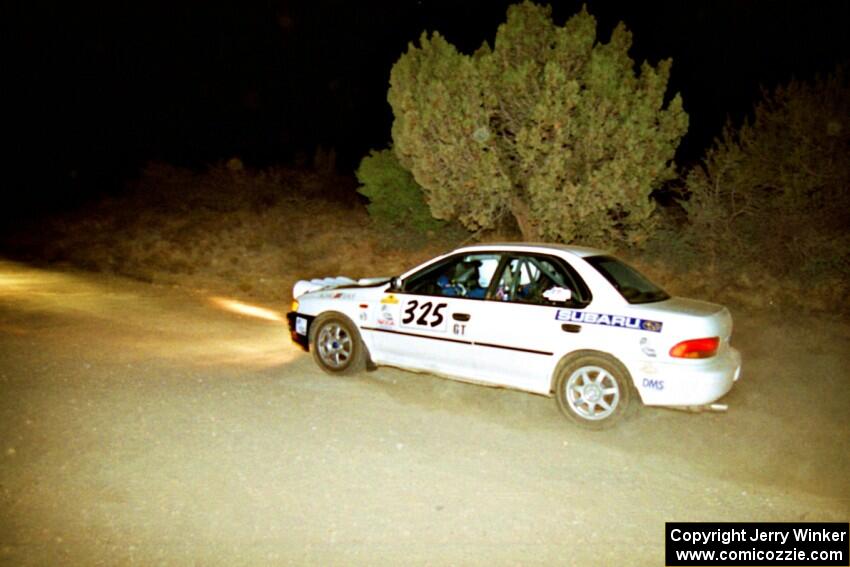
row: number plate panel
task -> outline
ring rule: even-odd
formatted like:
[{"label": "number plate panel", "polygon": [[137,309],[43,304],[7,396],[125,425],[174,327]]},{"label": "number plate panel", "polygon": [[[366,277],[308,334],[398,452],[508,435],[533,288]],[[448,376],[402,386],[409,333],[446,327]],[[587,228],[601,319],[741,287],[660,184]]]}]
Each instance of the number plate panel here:
[{"label": "number plate panel", "polygon": [[401,314],[401,325],[402,327],[435,332],[445,332],[447,327],[447,303],[438,300],[424,299],[412,299],[404,302]]}]

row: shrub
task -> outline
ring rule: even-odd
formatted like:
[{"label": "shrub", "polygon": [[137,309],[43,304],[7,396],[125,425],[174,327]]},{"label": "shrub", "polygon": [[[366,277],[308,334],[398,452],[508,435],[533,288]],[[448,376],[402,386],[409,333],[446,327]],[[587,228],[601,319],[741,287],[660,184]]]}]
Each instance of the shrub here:
[{"label": "shrub", "polygon": [[367,206],[368,213],[374,222],[387,228],[402,229],[410,229],[423,234],[441,227],[443,223],[433,218],[423,195],[421,187],[417,184],[410,172],[401,166],[392,150],[387,149],[378,151],[373,150],[362,159],[356,175],[361,185],[357,191],[368,198],[370,202]]},{"label": "shrub", "polygon": [[461,54],[438,33],[421,35],[419,46],[411,44],[392,69],[388,97],[394,113],[392,133],[396,155],[423,189],[435,218],[457,219],[469,229],[492,228],[511,218],[527,240],[585,241],[597,243],[642,239],[648,232],[653,205],[649,195],[652,189],[674,175],[670,160],[687,128],[687,118],[678,94],[665,106],[664,98],[672,62],[665,60],[656,67],[644,62],[636,75],[634,62],[628,55],[632,36],[621,22],[614,30],[608,44],[597,41],[596,20],[584,9],[560,27],[552,23],[551,9],[527,2],[509,7],[506,22],[498,28],[493,49],[485,42],[473,56]]},{"label": "shrub", "polygon": [[850,219],[850,171],[847,167],[850,151],[850,88],[844,70],[840,69],[811,83],[795,80],[770,92],[764,92],[754,111],[753,118],[736,128],[729,124],[701,164],[691,170],[686,177],[687,198],[682,201],[689,220],[688,237],[715,262],[726,260],[758,265],[775,275],[803,274],[810,276],[827,272],[850,275],[850,250],[847,246],[846,227]]}]

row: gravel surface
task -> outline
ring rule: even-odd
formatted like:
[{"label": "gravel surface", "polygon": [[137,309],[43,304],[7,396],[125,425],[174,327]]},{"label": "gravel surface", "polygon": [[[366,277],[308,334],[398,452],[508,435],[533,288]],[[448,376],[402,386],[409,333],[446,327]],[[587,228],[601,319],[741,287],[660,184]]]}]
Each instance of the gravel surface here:
[{"label": "gravel surface", "polygon": [[[695,414],[646,408],[614,430],[594,433],[576,429],[560,416],[552,399],[512,391],[485,388],[387,368],[348,379],[321,374],[309,356],[290,346],[284,322],[227,311],[225,300],[98,275],[40,270],[0,261],[0,563],[12,565],[551,565],[663,565],[664,521],[846,521],[850,515],[850,427],[845,416],[850,403],[850,326],[840,320],[776,313],[736,313],[735,343],[744,355],[744,377],[725,400],[731,407],[727,414]],[[261,305],[282,315],[286,305]]]}]

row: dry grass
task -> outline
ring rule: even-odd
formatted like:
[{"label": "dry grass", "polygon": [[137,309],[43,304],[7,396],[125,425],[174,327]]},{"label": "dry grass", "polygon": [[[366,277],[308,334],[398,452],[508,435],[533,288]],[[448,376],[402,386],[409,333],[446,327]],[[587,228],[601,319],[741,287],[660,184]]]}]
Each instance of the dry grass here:
[{"label": "dry grass", "polygon": [[[70,264],[87,270],[118,274],[144,281],[272,301],[287,301],[293,284],[297,279],[341,275],[356,277],[394,275],[458,244],[469,236],[455,231],[427,236],[383,232],[369,221],[364,205],[356,200],[353,182],[348,178],[308,171],[277,169],[255,172],[230,163],[199,173],[160,164],[150,166],[125,195],[105,200],[77,212],[54,217],[15,235],[3,245],[14,256],[31,260]],[[850,288],[844,279],[824,272],[817,279],[791,273],[777,277],[746,263],[719,265],[703,261],[673,238],[665,238],[659,247],[641,253],[619,252],[671,293],[764,310],[785,308],[844,314],[850,304]],[[483,235],[485,240],[512,240],[512,235]]]},{"label": "dry grass", "polygon": [[159,164],[150,166],[125,196],[107,199],[77,212],[54,217],[13,237],[13,254],[52,263],[66,263],[92,271],[120,274],[144,281],[256,297],[273,301],[286,300],[296,279],[333,275],[364,276],[393,275],[451,247],[455,243],[445,238],[432,238],[411,249],[406,235],[386,234],[373,226],[362,203],[356,201],[351,179],[313,172],[277,169],[258,172],[247,171],[239,167],[217,166],[201,173]]}]

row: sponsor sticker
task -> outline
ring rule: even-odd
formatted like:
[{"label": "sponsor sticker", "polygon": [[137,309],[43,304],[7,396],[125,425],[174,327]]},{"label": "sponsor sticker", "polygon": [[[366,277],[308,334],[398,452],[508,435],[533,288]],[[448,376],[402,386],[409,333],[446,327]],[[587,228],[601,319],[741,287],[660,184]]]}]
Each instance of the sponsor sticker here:
[{"label": "sponsor sticker", "polygon": [[300,317],[296,317],[295,324],[295,329],[297,334],[304,336],[306,336],[307,332],[307,319]]},{"label": "sponsor sticker", "polygon": [[663,326],[663,322],[647,320],[635,317],[589,312],[577,310],[559,309],[556,313],[556,320],[564,322],[571,322],[616,327],[654,332],[661,332]]},{"label": "sponsor sticker", "polygon": [[382,305],[377,321],[377,324],[383,326],[395,326],[395,321],[392,313],[391,308],[386,305]]},{"label": "sponsor sticker", "polygon": [[544,298],[550,301],[555,302],[566,302],[570,300],[572,295],[570,290],[565,288],[559,287],[553,287],[542,294]]},{"label": "sponsor sticker", "polygon": [[317,297],[324,299],[341,299],[350,300],[355,297],[353,293],[347,292],[338,292],[328,292],[320,293]]},{"label": "sponsor sticker", "polygon": [[398,304],[399,302],[398,298],[392,294],[390,294],[385,296],[381,299],[381,303],[384,304]]},{"label": "sponsor sticker", "polygon": [[643,354],[649,357],[653,357],[653,358],[657,356],[656,350],[652,347],[647,337],[642,337],[640,341],[641,350]]}]

